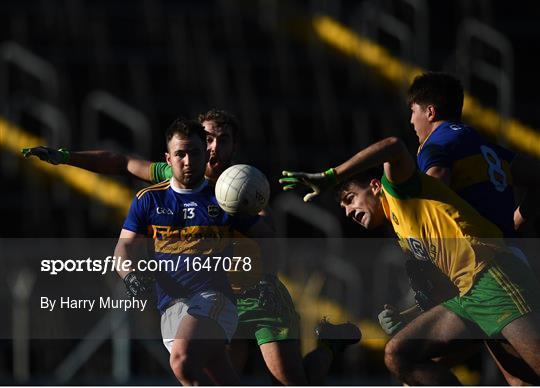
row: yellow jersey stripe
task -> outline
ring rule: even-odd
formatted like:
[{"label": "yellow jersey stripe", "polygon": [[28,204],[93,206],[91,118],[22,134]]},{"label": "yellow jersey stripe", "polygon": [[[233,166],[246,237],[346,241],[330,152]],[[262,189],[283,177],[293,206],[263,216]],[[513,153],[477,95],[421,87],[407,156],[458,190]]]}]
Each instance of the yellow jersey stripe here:
[{"label": "yellow jersey stripe", "polygon": [[493,270],[495,269],[490,267],[489,272],[500,286],[509,294],[512,300],[518,309],[518,310],[522,315],[523,313],[523,307],[519,302],[514,296],[514,294],[510,291],[508,287],[500,277],[500,275]]},{"label": "yellow jersey stripe", "polygon": [[160,189],[169,185],[170,185],[170,182],[169,181],[165,181],[145,188],[140,190],[137,194],[138,199],[139,198],[145,193],[148,191]]},{"label": "yellow jersey stripe", "polygon": [[520,304],[523,308],[525,313],[526,312],[530,311],[530,308],[519,290],[515,285],[500,268],[496,267],[495,269],[494,267],[494,272],[498,274],[503,282],[506,283],[512,294],[511,295],[515,298],[516,302]]},{"label": "yellow jersey stripe", "polygon": [[532,311],[531,307],[529,305],[526,301],[518,287],[516,287],[515,283],[509,279],[506,273],[499,268],[496,268],[496,272],[498,272],[503,280],[505,280],[509,286],[509,288],[513,291],[516,296],[516,297],[522,305],[524,309],[524,313]]},{"label": "yellow jersey stripe", "polygon": [[140,199],[145,193],[150,191],[167,189],[169,187],[170,183],[169,181],[166,181],[143,189],[139,191],[136,195],[137,199]]},{"label": "yellow jersey stripe", "polygon": [[153,225],[150,235],[154,240],[154,249],[156,253],[176,255],[181,254],[192,255],[200,257],[203,259],[218,252],[222,252],[231,244],[232,231],[229,226],[225,225],[221,226],[210,225],[206,226],[191,226],[182,228],[167,226],[159,226]]},{"label": "yellow jersey stripe", "polygon": [[494,278],[499,284],[509,295],[521,314],[524,314],[531,311],[530,307],[526,303],[518,289],[514,286],[512,282],[508,280],[502,272],[496,267],[492,267],[489,271]]},{"label": "yellow jersey stripe", "polygon": [[[452,175],[450,187],[455,191],[459,191],[472,185],[484,182],[489,182],[490,178],[488,172],[489,167],[482,155],[477,154],[467,157],[460,160],[456,161],[452,167]],[[509,163],[504,159],[501,166],[505,174],[506,174],[507,184],[511,185],[512,183],[510,168]],[[481,167],[485,165],[485,169]]]}]

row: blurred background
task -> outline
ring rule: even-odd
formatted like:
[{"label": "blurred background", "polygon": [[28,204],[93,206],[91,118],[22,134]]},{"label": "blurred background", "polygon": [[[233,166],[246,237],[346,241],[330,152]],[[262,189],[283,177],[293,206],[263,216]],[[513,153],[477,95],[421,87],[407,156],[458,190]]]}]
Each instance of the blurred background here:
[{"label": "blurred background", "polygon": [[[304,352],[314,346],[312,327],[325,314],[335,321],[346,319],[360,323],[366,339],[334,362],[328,383],[362,385],[394,384],[381,362],[385,339],[375,320],[384,303],[391,302],[403,308],[411,301],[399,251],[386,231],[365,232],[344,219],[331,194],[311,206],[304,205],[298,193],[281,193],[277,181],[282,169],[319,171],[340,163],[367,144],[390,135],[401,136],[415,154],[417,143],[403,95],[413,76],[424,70],[444,70],[458,75],[466,89],[464,120],[492,139],[516,151],[540,158],[540,125],[537,69],[540,65],[536,49],[540,33],[536,27],[539,15],[533,1],[502,2],[483,0],[432,1],[423,0],[201,1],[134,0],[46,0],[25,1],[3,0],[0,8],[0,174],[3,184],[0,232],[3,264],[7,263],[6,239],[27,238],[116,238],[133,194],[145,184],[126,177],[104,177],[21,158],[20,148],[42,144],[74,150],[105,149],[137,155],[155,161],[163,160],[165,128],[178,116],[193,117],[212,108],[224,109],[236,115],[242,127],[237,161],[255,165],[267,175],[272,187],[272,204],[281,236],[298,238],[284,260],[281,276],[291,292],[302,318]],[[18,312],[9,310],[15,303],[14,284],[19,284],[31,299],[31,268],[10,263],[12,283],[4,275],[0,281],[3,333],[11,333],[0,341],[0,384],[174,384],[166,352],[158,340],[118,340],[118,328],[104,330],[90,339],[36,340],[31,328],[38,323],[27,316],[28,327],[16,332]],[[483,354],[458,370],[465,383],[497,385],[502,381],[492,362]],[[243,379],[250,384],[269,384],[261,359],[255,351]],[[531,220],[523,237],[537,236],[537,220]],[[536,240],[528,240],[528,251],[539,252]],[[57,321],[59,330],[69,322]]]}]

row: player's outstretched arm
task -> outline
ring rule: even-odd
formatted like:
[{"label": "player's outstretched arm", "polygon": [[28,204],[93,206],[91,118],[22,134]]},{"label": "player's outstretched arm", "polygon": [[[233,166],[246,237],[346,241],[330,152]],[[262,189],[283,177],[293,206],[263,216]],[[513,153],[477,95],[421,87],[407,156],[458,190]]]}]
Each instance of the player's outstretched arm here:
[{"label": "player's outstretched arm", "polygon": [[40,147],[26,148],[22,149],[23,155],[27,158],[31,156],[36,156],[41,160],[56,165],[61,164],[65,164],[102,174],[112,174],[121,175],[130,174],[144,181],[151,182],[150,166],[151,162],[146,160],[135,158],[125,155],[113,152],[100,150],[86,151],[70,151],[63,149],[57,150],[49,147],[39,146]]},{"label": "player's outstretched arm", "polygon": [[345,181],[351,177],[359,173],[374,167],[384,164],[385,174],[390,181],[396,183],[402,183],[411,177],[416,169],[414,160],[401,140],[395,137],[389,137],[371,145],[359,152],[347,161],[336,167],[321,173],[312,174],[303,172],[297,172],[283,171],[284,178],[280,178],[279,182],[284,185],[283,190],[290,190],[295,188],[300,185],[306,186],[313,190],[304,197],[304,201],[309,201],[319,194],[325,189],[334,186],[340,182]]}]

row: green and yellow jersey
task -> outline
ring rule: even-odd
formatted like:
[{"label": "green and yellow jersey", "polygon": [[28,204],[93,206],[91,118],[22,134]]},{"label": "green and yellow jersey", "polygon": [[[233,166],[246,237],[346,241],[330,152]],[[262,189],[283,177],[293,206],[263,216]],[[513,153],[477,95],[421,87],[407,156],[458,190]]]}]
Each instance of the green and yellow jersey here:
[{"label": "green and yellow jersey", "polygon": [[151,162],[149,169],[150,180],[153,184],[162,182],[168,180],[172,177],[172,168],[167,163],[163,162]]},{"label": "green and yellow jersey", "polygon": [[457,287],[461,296],[469,291],[478,275],[489,265],[498,253],[507,251],[500,229],[483,217],[441,181],[417,171],[408,181],[398,184],[391,183],[385,175],[382,179],[383,207],[387,218],[391,223],[398,237],[402,249],[411,252],[417,260],[432,261]]}]

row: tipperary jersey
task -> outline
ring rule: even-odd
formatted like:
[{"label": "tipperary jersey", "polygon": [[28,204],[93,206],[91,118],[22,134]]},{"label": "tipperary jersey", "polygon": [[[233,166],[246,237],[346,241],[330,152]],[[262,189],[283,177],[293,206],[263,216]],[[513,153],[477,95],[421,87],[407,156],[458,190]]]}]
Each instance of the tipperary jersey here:
[{"label": "tipperary jersey", "polygon": [[513,214],[515,206],[510,165],[515,153],[496,145],[486,142],[475,130],[461,123],[455,122],[444,122],[433,131],[419,148],[417,157],[418,167],[424,174],[431,166],[439,166],[451,169],[451,176],[450,187],[469,203],[483,216],[499,227],[507,237],[514,236]]},{"label": "tipperary jersey", "polygon": [[492,223],[485,219],[466,202],[439,180],[417,171],[408,181],[398,185],[391,183],[384,175],[381,181],[383,194],[383,207],[387,218],[391,223],[399,239],[402,249],[411,252],[416,259],[433,263],[452,281],[459,291],[460,295],[464,295],[471,287],[476,276],[500,253],[506,251],[501,231]]},{"label": "tipperary jersey", "polygon": [[153,238],[154,242],[155,259],[159,262],[173,263],[168,266],[163,266],[155,273],[157,282],[158,309],[163,313],[173,300],[185,296],[186,291],[191,294],[207,290],[219,291],[229,296],[234,301],[229,283],[222,266],[212,266],[208,268],[200,268],[194,265],[194,258],[199,257],[203,262],[208,257],[233,257],[230,251],[231,239],[236,230],[244,231],[255,222],[256,218],[238,220],[230,216],[219,207],[212,188],[205,179],[199,187],[189,190],[176,188],[168,181],[141,190],[133,201],[123,228]]},{"label": "tipperary jersey", "polygon": [[[248,271],[235,271],[233,267],[228,272],[228,277],[234,292],[239,294],[245,289],[251,287],[259,281],[263,279],[263,268],[260,247],[256,241],[247,237],[238,231],[236,232],[233,244],[233,255],[241,257],[250,257],[252,260],[252,270]],[[150,178],[152,183],[157,183],[168,180],[172,177],[172,171],[171,166],[164,162],[153,162],[150,166]],[[210,181],[208,185],[213,185]]]}]

